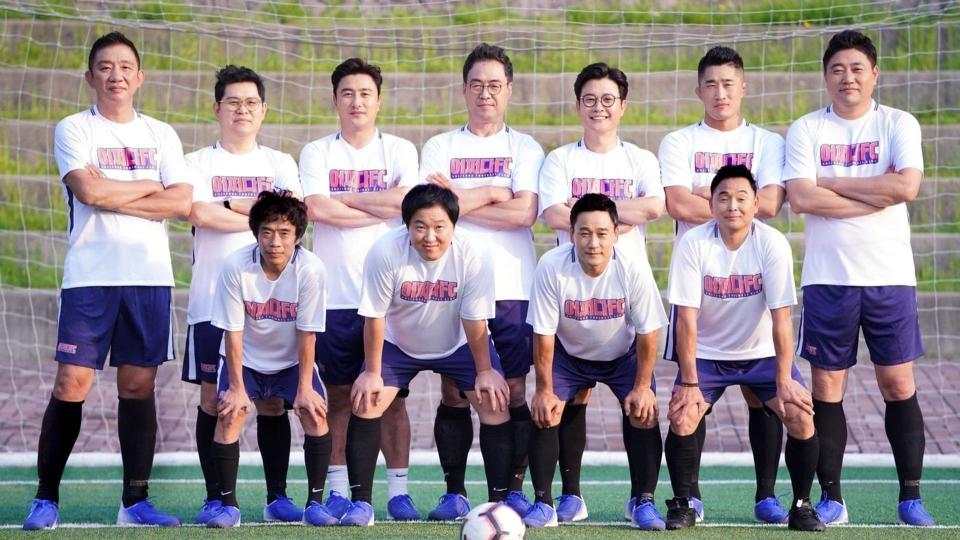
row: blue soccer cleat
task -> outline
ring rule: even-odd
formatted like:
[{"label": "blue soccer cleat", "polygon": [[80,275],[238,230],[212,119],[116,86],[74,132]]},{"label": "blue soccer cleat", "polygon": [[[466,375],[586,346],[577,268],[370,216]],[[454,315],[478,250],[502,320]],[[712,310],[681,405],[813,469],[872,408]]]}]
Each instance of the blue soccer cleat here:
[{"label": "blue soccer cleat", "polygon": [[352,506],[344,513],[339,522],[341,526],[352,526],[366,527],[374,525],[374,509],[369,503],[362,501],[356,501],[350,505]]},{"label": "blue soccer cleat", "polygon": [[528,527],[533,528],[558,527],[558,518],[556,510],[552,507],[544,502],[540,501],[536,501],[522,517],[523,523]]},{"label": "blue soccer cleat", "polygon": [[699,499],[695,497],[690,497],[689,500],[690,507],[694,509],[696,513],[696,522],[698,523],[703,522],[704,518],[704,507],[703,502]]},{"label": "blue soccer cleat", "polygon": [[219,511],[222,506],[222,501],[218,499],[205,499],[200,510],[199,510],[194,519],[194,524],[205,524]]},{"label": "blue soccer cleat", "polygon": [[50,500],[37,498],[32,501],[28,515],[23,524],[23,530],[49,530],[56,529],[59,519],[59,511],[57,503]]},{"label": "blue soccer cleat", "polygon": [[338,519],[340,519],[343,515],[350,507],[352,503],[349,498],[344,497],[339,491],[331,491],[324,505],[329,513]]},{"label": "blue soccer cleat", "polygon": [[164,527],[179,526],[181,523],[178,517],[163,512],[154,507],[152,503],[148,498],[126,508],[121,504],[118,512],[117,521],[117,525],[152,526],[159,526]]},{"label": "blue soccer cleat", "polygon": [[317,501],[310,501],[308,505],[302,513],[302,524],[321,527],[338,525],[340,520],[332,515],[326,507],[321,503]]},{"label": "blue soccer cleat", "polygon": [[665,530],[666,525],[655,504],[650,500],[645,499],[640,501],[635,507],[631,518],[631,523],[634,528],[650,531],[656,531]]},{"label": "blue soccer cleat", "polygon": [[774,497],[767,497],[756,503],[754,509],[755,521],[760,523],[779,524],[787,522],[788,518],[788,513],[781,505],[778,498]]},{"label": "blue soccer cleat", "polygon": [[587,507],[584,500],[579,496],[568,494],[564,494],[559,498],[556,508],[557,517],[560,522],[568,523],[580,521],[587,519],[588,515]]},{"label": "blue soccer cleat", "polygon": [[821,500],[815,505],[815,510],[821,521],[825,524],[845,524],[849,522],[847,510],[844,500],[839,502],[827,498],[825,491],[821,496]]},{"label": "blue soccer cleat", "polygon": [[470,504],[468,499],[463,495],[456,493],[446,493],[440,497],[439,501],[436,507],[428,513],[428,520],[447,521],[451,521],[463,519],[470,510]]},{"label": "blue soccer cleat", "polygon": [[267,522],[298,522],[302,520],[303,516],[303,512],[299,507],[295,505],[292,499],[288,497],[280,496],[270,503],[265,505],[263,511],[263,520]]},{"label": "blue soccer cleat", "polygon": [[913,526],[932,526],[936,524],[934,519],[925,509],[920,499],[904,500],[898,504],[898,523]]},{"label": "blue soccer cleat", "polygon": [[241,514],[239,508],[235,506],[221,506],[220,511],[206,522],[206,528],[234,528],[239,526],[241,522]]},{"label": "blue soccer cleat", "polygon": [[417,521],[421,520],[421,516],[419,512],[416,508],[409,494],[402,494],[390,498],[387,504],[388,515],[395,521]]},{"label": "blue soccer cleat", "polygon": [[636,507],[637,503],[637,497],[631,497],[626,504],[625,509],[624,518],[628,521],[633,521],[633,512]]},{"label": "blue soccer cleat", "polygon": [[504,503],[514,510],[519,516],[525,516],[532,506],[531,502],[526,497],[522,491],[510,491]]}]

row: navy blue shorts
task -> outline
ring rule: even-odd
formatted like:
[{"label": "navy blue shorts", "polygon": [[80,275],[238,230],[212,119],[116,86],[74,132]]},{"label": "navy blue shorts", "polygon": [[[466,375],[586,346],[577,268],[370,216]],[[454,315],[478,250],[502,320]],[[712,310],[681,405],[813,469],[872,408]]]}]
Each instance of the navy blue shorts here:
[{"label": "navy blue shorts", "polygon": [[220,349],[224,331],[214,326],[208,320],[188,326],[184,357],[182,368],[181,381],[197,384],[203,383],[216,384],[217,380],[217,372],[220,356]]},{"label": "navy blue shorts", "polygon": [[906,286],[859,287],[827,285],[808,285],[803,288],[803,305],[797,351],[798,355],[808,360],[813,367],[825,370],[841,370],[851,368],[857,361],[859,331],[862,330],[873,363],[880,365],[897,365],[914,360],[925,354],[921,338],[915,288]]},{"label": "navy blue shorts", "polygon": [[[431,359],[419,359],[408,355],[392,343],[384,341],[381,368],[381,375],[385,386],[396,387],[402,389],[408,388],[410,382],[420,372],[429,370],[452,379],[461,392],[473,391],[477,374],[473,357],[468,345],[464,345],[445,358]],[[492,340],[489,340],[490,359],[492,367],[502,375],[503,370]]]},{"label": "navy blue shorts", "polygon": [[[698,378],[701,391],[705,401],[712,405],[718,401],[727,387],[740,385],[748,387],[763,404],[776,397],[777,392],[776,379],[776,357],[768,357],[756,360],[738,361],[722,361],[708,360],[697,358],[696,363]],[[792,364],[791,378],[805,386],[803,378],[795,364]],[[681,375],[678,370],[674,387],[675,392],[681,380]]]},{"label": "navy blue shorts", "polygon": [[316,333],[316,360],[322,380],[329,385],[352,385],[362,370],[364,358],[363,333],[365,318],[357,313],[357,309],[341,309],[339,310],[327,310],[326,319],[326,331]]},{"label": "navy blue shorts", "polygon": [[[265,374],[243,366],[242,371],[245,389],[250,400],[265,400],[276,397],[283,398],[285,409],[292,409],[297,394],[299,381],[299,366],[295,365],[273,374]],[[225,360],[221,355],[217,379],[218,393],[219,400],[229,387],[229,376]],[[312,387],[326,400],[326,392],[315,366],[312,379]]]},{"label": "navy blue shorts", "polygon": [[111,366],[130,365],[145,367],[155,367],[174,357],[171,327],[171,288],[155,286],[94,286],[61,289],[57,341],[55,361],[102,370],[109,351]]},{"label": "navy blue shorts", "polygon": [[529,302],[518,300],[505,300],[496,302],[495,318],[488,321],[488,326],[503,367],[504,377],[513,378],[525,376],[530,370],[532,363],[532,327],[526,321]]},{"label": "navy blue shorts", "polygon": [[[637,370],[637,356],[634,342],[629,351],[619,358],[609,361],[596,361],[586,360],[569,355],[560,343],[559,339],[555,339],[555,348],[553,366],[553,389],[558,398],[564,401],[569,401],[582,389],[595,387],[598,382],[608,386],[617,398],[622,403],[634,387]],[[651,390],[656,391],[655,379],[651,378]]]}]

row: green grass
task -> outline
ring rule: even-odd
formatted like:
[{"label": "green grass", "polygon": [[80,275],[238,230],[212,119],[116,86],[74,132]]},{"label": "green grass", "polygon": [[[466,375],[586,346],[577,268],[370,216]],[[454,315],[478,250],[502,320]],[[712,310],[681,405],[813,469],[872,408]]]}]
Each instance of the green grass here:
[{"label": "green grass", "polygon": [[[708,524],[731,524],[741,527],[697,528],[683,534],[684,538],[721,538],[726,539],[784,537],[790,534],[781,527],[752,527],[753,469],[738,467],[706,467],[700,477]],[[530,530],[526,538],[638,538],[638,533],[623,522],[623,506],[629,491],[626,467],[594,467],[586,466],[583,471],[583,493],[590,509],[590,519],[583,524],[551,530]],[[251,538],[272,537],[281,538],[453,538],[457,532],[457,525],[420,523],[403,525],[387,522],[385,514],[385,485],[382,466],[378,471],[374,502],[379,525],[369,529],[306,529],[298,526],[242,527],[232,533],[232,537]],[[68,468],[61,491],[62,523],[114,523],[121,473],[118,468],[74,468]],[[850,509],[852,524],[892,525],[895,521],[896,476],[893,468],[848,468],[844,472],[844,495]],[[181,517],[192,516],[204,494],[198,467],[156,467],[151,495],[162,508]],[[934,484],[932,480],[958,480],[960,470],[926,469],[924,476],[924,503],[941,525],[960,526],[960,509],[954,503],[957,484]],[[17,525],[23,519],[25,504],[34,494],[35,470],[25,469],[0,469],[0,478],[7,481],[24,481],[23,485],[6,485],[0,492],[0,525]],[[919,538],[956,538],[957,530],[921,530],[900,528],[837,528],[829,530],[823,538],[869,538],[888,539]],[[261,470],[256,467],[241,467],[240,477],[250,483],[240,483],[237,490],[246,526],[258,521],[264,493]],[[442,491],[441,475],[437,467],[412,467],[411,472],[411,494],[422,512],[427,511]],[[152,538],[204,538],[216,534],[197,527],[172,531],[138,530],[136,535]],[[298,502],[303,501],[305,486],[302,467],[291,467],[288,493]],[[481,467],[469,467],[467,488],[476,503],[485,491]],[[46,535],[61,538],[90,538],[92,530],[61,529]],[[662,500],[672,496],[665,467],[661,472],[657,498],[663,511]],[[129,530],[106,528],[94,532],[101,539],[129,537]],[[776,492],[787,497],[790,490],[788,473],[781,469]],[[74,482],[84,480],[109,481],[109,484],[78,485]],[[184,483],[158,483],[160,479],[188,481]],[[12,536],[19,533],[0,531],[0,536]],[[875,483],[857,483],[868,480]]]}]

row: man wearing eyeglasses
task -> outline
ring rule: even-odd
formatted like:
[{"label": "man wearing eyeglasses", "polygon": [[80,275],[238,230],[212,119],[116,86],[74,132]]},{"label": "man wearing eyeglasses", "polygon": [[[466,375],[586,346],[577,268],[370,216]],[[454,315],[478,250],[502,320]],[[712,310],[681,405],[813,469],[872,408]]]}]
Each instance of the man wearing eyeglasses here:
[{"label": "man wearing eyeglasses", "polygon": [[[502,426],[482,425],[487,437],[481,438],[482,445],[511,439],[513,474],[506,503],[523,516],[530,504],[521,491],[527,465],[527,444],[531,427],[531,416],[525,400],[525,380],[532,363],[532,328],[526,321],[529,296],[536,264],[536,255],[530,229],[537,216],[537,175],[544,156],[540,145],[529,136],[517,132],[505,124],[504,119],[512,92],[513,66],[503,48],[483,43],[473,49],[463,65],[463,93],[468,114],[467,125],[431,138],[423,147],[420,180],[452,189],[459,197],[460,215],[457,232],[487,250],[486,256],[495,261],[495,285],[496,315],[489,326],[510,392],[510,421]],[[447,486],[446,493],[428,517],[439,520],[453,520],[464,516],[469,510],[464,481],[468,453],[474,434],[467,401],[450,379],[443,379],[442,396],[434,427],[437,447]]]},{"label": "man wearing eyeglasses", "polygon": [[[248,68],[228,65],[216,73],[213,108],[220,130],[218,142],[185,156],[187,165],[199,175],[190,217],[194,229],[193,266],[187,313],[188,326],[182,380],[200,385],[200,404],[197,411],[196,440],[199,458],[206,485],[206,497],[194,520],[198,524],[206,524],[221,509],[221,495],[214,464],[215,459],[213,442],[218,416],[217,374],[223,330],[212,325],[214,297],[222,268],[229,255],[256,240],[250,233],[248,213],[261,192],[278,189],[301,193],[296,163],[290,155],[259,145],[257,136],[267,111],[264,83],[259,75]],[[268,521],[300,521],[303,513],[286,495],[286,480],[291,444],[290,424],[281,397],[256,401],[258,446],[263,460],[267,494],[264,518]]]},{"label": "man wearing eyeglasses", "polygon": [[[618,129],[627,106],[628,81],[623,71],[603,63],[595,63],[585,67],[578,75],[574,84],[576,107],[583,130],[582,140],[559,147],[548,155],[541,170],[539,187],[542,219],[556,232],[558,245],[571,241],[570,211],[574,204],[586,193],[601,193],[615,201],[619,220],[617,250],[646,265],[645,224],[659,218],[664,208],[664,198],[658,162],[653,154],[619,138]],[[589,516],[580,492],[579,476],[586,431],[585,411],[590,389],[584,388],[564,407],[559,426],[562,493],[556,511],[559,522],[581,521]],[[659,426],[643,424],[637,418],[624,415],[622,421],[624,442],[628,449],[634,441],[646,450],[627,454],[647,456],[644,460],[631,460],[631,496],[626,506],[625,518],[644,524],[660,517],[645,515],[649,509],[655,512],[655,505],[642,504],[651,500],[659,468],[662,447]],[[538,392],[531,405],[534,409],[548,407],[558,397],[551,392]],[[642,506],[638,520],[634,518],[634,509]]]}]

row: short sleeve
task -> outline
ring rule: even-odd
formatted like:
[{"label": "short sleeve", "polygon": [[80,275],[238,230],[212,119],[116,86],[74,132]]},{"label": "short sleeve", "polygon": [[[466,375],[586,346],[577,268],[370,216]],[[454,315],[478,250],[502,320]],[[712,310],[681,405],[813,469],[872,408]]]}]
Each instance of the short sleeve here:
[{"label": "short sleeve", "polygon": [[420,183],[425,183],[428,176],[435,173],[440,173],[445,176],[449,176],[449,169],[445,164],[445,154],[444,143],[442,139],[442,134],[430,138],[424,145],[422,149],[419,176]]},{"label": "short sleeve", "polygon": [[75,170],[83,169],[89,163],[91,158],[90,141],[76,121],[72,121],[72,117],[68,117],[57,124],[55,131],[55,144],[54,153],[60,175],[61,180],[69,173]]},{"label": "short sleeve", "polygon": [[802,118],[793,123],[788,132],[785,144],[785,160],[782,178],[785,183],[791,180],[797,179],[816,180],[817,176],[816,152],[814,148],[815,142],[809,133],[806,120]]},{"label": "short sleeve", "polygon": [[309,263],[302,269],[298,284],[298,306],[296,328],[302,331],[325,332],[326,298],[326,270],[321,260],[312,257]]},{"label": "short sleeve", "polygon": [[[470,245],[464,246],[463,253],[465,258],[464,273],[460,288],[461,293],[460,318],[467,320],[487,320],[495,317],[494,272],[491,258],[476,245]],[[454,237],[454,242],[469,242],[464,238]]]},{"label": "short sleeve", "polygon": [[287,190],[292,192],[298,196],[302,196],[303,189],[301,185],[297,164],[289,154],[277,152],[277,165],[276,176],[274,186],[277,188]]},{"label": "short sleeve", "polygon": [[323,152],[320,141],[314,141],[304,147],[300,154],[299,167],[299,175],[302,188],[303,196],[308,197],[314,195],[330,196],[329,179],[326,167],[326,157]]},{"label": "short sleeve", "polygon": [[536,269],[529,305],[528,314],[526,322],[532,326],[535,333],[548,336],[556,334],[560,322],[561,308],[560,288],[559,284],[561,277],[551,259],[542,258]]},{"label": "short sleeve", "polygon": [[196,182],[196,172],[187,167],[180,138],[171,126],[164,124],[161,159],[159,166],[160,181],[165,188],[178,183],[187,183],[192,187]]},{"label": "short sleeve", "polygon": [[416,185],[420,182],[418,157],[416,148],[411,142],[404,139],[399,139],[396,145],[393,160],[393,164],[394,176],[392,186],[401,186],[408,187]]},{"label": "short sleeve", "polygon": [[566,176],[561,147],[548,154],[542,165],[539,176],[539,189],[540,215],[549,208],[558,204],[566,204],[571,192],[570,181]]},{"label": "short sleeve", "polygon": [[637,334],[647,334],[665,326],[668,322],[659,291],[650,266],[646,264],[631,264],[628,283],[630,297],[629,318]]},{"label": "short sleeve", "polygon": [[402,261],[390,261],[388,237],[384,237],[374,245],[368,253],[364,262],[360,304],[358,308],[358,314],[365,317],[380,318],[385,316],[392,302],[394,296],[395,282],[394,277],[395,267],[399,265]]},{"label": "short sleeve", "polygon": [[917,119],[908,113],[902,112],[894,129],[891,143],[893,158],[893,164],[898,172],[906,168],[916,168],[922,172],[924,167],[921,139],[921,129]]},{"label": "short sleeve", "polygon": [[690,148],[679,132],[672,132],[662,139],[658,152],[658,159],[661,170],[662,187],[674,186],[683,186],[692,190],[692,184],[693,172],[690,166]]},{"label": "short sleeve", "polygon": [[760,148],[760,157],[755,169],[755,177],[757,181],[758,188],[762,189],[767,186],[772,185],[778,185],[783,187],[783,175],[785,145],[784,140],[778,133],[767,132],[762,140]]},{"label": "short sleeve", "polygon": [[193,202],[210,202],[214,200],[210,178],[203,166],[203,150],[198,150],[185,156],[184,160],[187,168],[191,170],[194,181],[192,194]]},{"label": "short sleeve", "polygon": [[538,143],[530,137],[524,135],[520,144],[513,168],[512,191],[515,193],[522,191],[537,193],[539,186],[539,175],[544,158],[544,154],[542,149]]},{"label": "short sleeve", "polygon": [[668,299],[671,304],[681,306],[699,308],[701,304],[703,279],[696,243],[692,241],[692,236],[689,232],[680,239],[674,250],[671,261],[668,282]]},{"label": "short sleeve", "polygon": [[764,243],[762,274],[764,292],[767,306],[770,310],[797,304],[797,299],[794,278],[792,249],[786,237],[777,231],[769,230]]},{"label": "short sleeve", "polygon": [[652,153],[644,150],[637,149],[633,150],[639,154],[636,159],[638,167],[636,182],[637,188],[636,197],[651,197],[664,199],[664,191],[661,176],[661,169],[657,159]]},{"label": "short sleeve", "polygon": [[245,315],[242,292],[241,270],[229,260],[220,274],[219,285],[215,291],[211,324],[226,331],[240,331],[244,329]]}]

